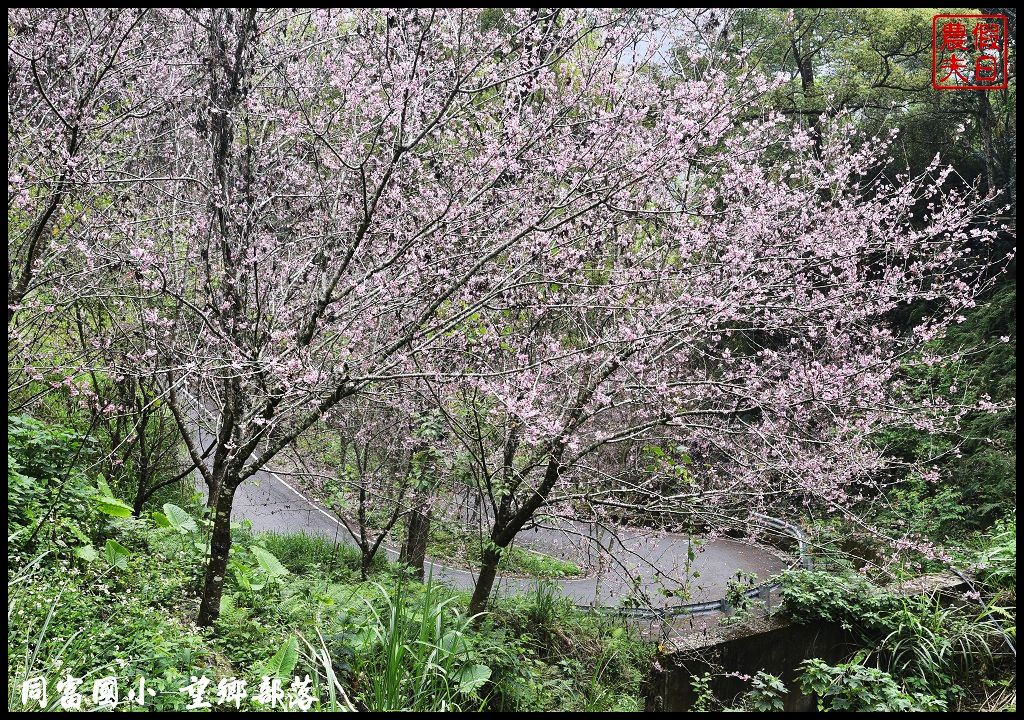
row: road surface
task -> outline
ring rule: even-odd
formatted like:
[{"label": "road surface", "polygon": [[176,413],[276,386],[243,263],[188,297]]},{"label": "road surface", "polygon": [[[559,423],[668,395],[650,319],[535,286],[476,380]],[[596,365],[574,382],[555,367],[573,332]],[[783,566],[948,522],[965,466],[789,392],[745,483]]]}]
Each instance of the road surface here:
[{"label": "road surface", "polygon": [[[696,544],[693,559],[689,561],[690,538],[684,536],[664,533],[646,535],[635,530],[622,530],[616,538],[600,537],[588,526],[574,525],[559,530],[543,529],[522,532],[517,544],[579,561],[585,555],[582,565],[593,569],[586,577],[556,579],[566,595],[579,605],[617,606],[635,592],[635,578],[639,580],[639,590],[651,606],[658,607],[719,599],[725,594],[728,582],[740,569],[762,580],[786,568],[790,564],[775,552],[759,546],[724,538]],[[315,501],[301,493],[294,484],[272,471],[264,469],[245,481],[236,492],[232,514],[233,521],[250,520],[253,530],[316,535],[337,542],[354,543],[348,531],[326,510]],[[460,589],[471,590],[475,583],[475,572],[445,565],[442,560],[428,560],[426,573],[436,579]],[[537,580],[501,575],[496,582],[496,593],[507,594],[532,590]],[[396,559],[397,553],[389,548],[389,556]]]}]

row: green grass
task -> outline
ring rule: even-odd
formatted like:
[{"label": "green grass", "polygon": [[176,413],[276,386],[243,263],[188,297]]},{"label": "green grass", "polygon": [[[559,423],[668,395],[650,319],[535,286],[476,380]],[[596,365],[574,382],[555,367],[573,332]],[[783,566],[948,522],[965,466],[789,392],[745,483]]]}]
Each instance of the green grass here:
[{"label": "green grass", "polygon": [[[292,572],[300,575],[325,567],[330,575],[332,568],[357,568],[360,560],[359,550],[353,545],[343,542],[333,542],[321,536],[312,536],[303,532],[287,535],[269,532],[259,534],[259,540],[263,547],[272,553]],[[384,564],[383,554],[375,557],[374,567],[381,568]]]},{"label": "green grass", "polygon": [[504,571],[515,574],[541,578],[551,578],[574,577],[583,575],[583,571],[576,563],[528,549],[516,547],[510,547],[504,552],[501,567]]},{"label": "green grass", "polygon": [[[501,571],[509,574],[541,578],[579,577],[585,573],[576,563],[539,552],[513,545],[503,550],[499,566]],[[478,566],[481,560],[481,546],[479,537],[476,533],[451,523],[446,523],[435,520],[431,524],[427,555],[442,559],[454,560],[472,566]]]}]

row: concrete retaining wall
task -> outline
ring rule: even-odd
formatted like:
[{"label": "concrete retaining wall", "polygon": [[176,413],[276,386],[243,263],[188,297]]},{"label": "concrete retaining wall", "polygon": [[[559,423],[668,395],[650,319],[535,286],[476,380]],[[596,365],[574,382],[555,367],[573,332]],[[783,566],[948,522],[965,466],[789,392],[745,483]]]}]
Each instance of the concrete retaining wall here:
[{"label": "concrete retaining wall", "polygon": [[716,698],[728,703],[737,695],[750,689],[749,682],[736,677],[722,677],[721,673],[726,672],[752,676],[761,669],[781,678],[789,691],[785,699],[785,710],[790,711],[807,711],[816,709],[814,698],[803,695],[796,688],[797,669],[803,660],[817,657],[834,664],[849,655],[854,649],[848,636],[839,626],[827,623],[805,626],[775,618],[758,620],[754,627],[746,627],[731,634],[727,630],[717,629],[713,632],[686,637],[673,644],[668,653],[658,661],[663,669],[652,678],[647,711],[689,711],[695,699],[691,679],[709,671],[713,676],[710,686]]},{"label": "concrete retaining wall", "polygon": [[[785,711],[811,711],[816,709],[815,699],[798,692],[796,680],[800,664],[806,659],[819,658],[833,665],[848,657],[857,649],[848,633],[835,624],[823,622],[801,626],[777,615],[770,617],[760,617],[733,628],[714,626],[671,639],[666,645],[666,653],[659,660],[662,670],[652,677],[648,697],[647,710],[690,711],[695,699],[691,683],[693,678],[709,672],[713,675],[710,687],[716,698],[729,704],[732,699],[749,689],[749,682],[737,677],[722,677],[723,672],[751,676],[760,670],[779,677],[790,692],[785,699]],[[936,595],[951,601],[962,601],[960,596],[967,587],[960,575],[942,573],[923,576],[890,589],[904,595]]]}]

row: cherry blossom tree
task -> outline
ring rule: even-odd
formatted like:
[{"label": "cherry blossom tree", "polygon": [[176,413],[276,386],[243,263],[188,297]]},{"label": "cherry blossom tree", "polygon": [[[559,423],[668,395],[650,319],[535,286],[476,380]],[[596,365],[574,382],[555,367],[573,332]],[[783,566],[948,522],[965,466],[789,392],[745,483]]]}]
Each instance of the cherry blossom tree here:
[{"label": "cherry blossom tree", "polygon": [[[962,416],[967,408],[913,395],[905,381],[911,366],[937,361],[923,353],[927,342],[955,322],[985,286],[992,266],[1007,261],[988,252],[996,232],[981,225],[983,201],[937,163],[919,177],[888,180],[880,173],[888,141],[855,142],[849,124],[835,123],[820,143],[775,116],[702,138],[687,180],[665,178],[665,189],[632,217],[607,226],[596,238],[588,217],[566,233],[557,253],[532,263],[517,284],[501,291],[477,314],[450,360],[449,422],[476,460],[492,526],[469,612],[484,610],[503,551],[540,510],[593,520],[700,516],[712,528],[782,502],[847,511],[887,461],[872,440],[876,432],[900,424],[935,429]],[[617,446],[635,455],[649,445],[685,449],[687,472],[670,483],[657,473],[625,474],[594,458]],[[911,334],[901,334],[887,318],[922,302],[929,309]]]},{"label": "cherry blossom tree", "polygon": [[[131,154],[124,151],[125,133],[158,97],[152,84],[153,60],[143,41],[149,22],[146,11],[125,9],[21,9],[9,9],[8,156],[8,221],[11,228],[8,256],[8,321],[34,289],[43,288],[57,294],[72,284],[77,292],[88,282],[79,265],[67,265],[68,255],[73,255],[97,214],[102,216],[118,195],[123,163]],[[60,277],[72,272],[73,281]]]},{"label": "cherry blossom tree", "polygon": [[[165,179],[142,184],[135,198],[142,219],[110,241],[125,263],[121,282],[137,288],[124,303],[138,350],[127,357],[134,368],[160,378],[191,454],[208,485],[215,526],[199,621],[210,624],[217,614],[230,540],[230,513],[234,490],[329,409],[373,384],[418,373],[416,360],[443,346],[483,304],[520,279],[526,267],[555,250],[560,234],[592,217],[595,238],[646,203],[661,176],[683,170],[682,116],[651,113],[665,93],[654,79],[628,62],[648,24],[642,14],[580,11],[483,13],[467,11],[216,11],[172,15],[163,45],[176,93],[151,129],[155,149],[137,174]],[[213,414],[211,463],[202,463],[193,397]]]},{"label": "cherry blossom tree", "polygon": [[88,411],[105,452],[105,472],[114,484],[122,474],[134,485],[134,513],[154,492],[179,478],[171,470],[177,463],[177,430],[150,400],[154,397],[135,376],[105,377],[118,348],[97,338],[95,323],[110,324],[101,299],[111,291],[104,284],[111,257],[98,251],[112,226],[120,227],[132,186],[141,180],[130,171],[145,146],[144,124],[161,106],[167,90],[154,48],[147,43],[147,35],[160,25],[158,14],[147,10],[110,8],[11,8],[8,15],[8,346],[9,360],[8,393],[13,408],[33,405],[42,394],[59,395],[72,409]]}]

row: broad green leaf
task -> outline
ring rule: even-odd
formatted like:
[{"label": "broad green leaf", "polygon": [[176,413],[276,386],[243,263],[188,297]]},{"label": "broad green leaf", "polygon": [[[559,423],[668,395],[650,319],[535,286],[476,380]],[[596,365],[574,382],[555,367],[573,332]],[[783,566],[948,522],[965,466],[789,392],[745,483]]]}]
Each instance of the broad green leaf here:
[{"label": "broad green leaf", "polygon": [[460,633],[453,630],[449,630],[442,636],[439,648],[447,654],[450,654],[460,638]]},{"label": "broad green leaf", "polygon": [[105,546],[105,558],[109,564],[125,570],[127,566],[127,560],[130,554],[128,549],[113,539],[107,539]]},{"label": "broad green leaf", "polygon": [[269,676],[276,676],[282,678],[288,678],[298,662],[298,640],[296,636],[292,635],[285,642],[279,650],[265,665],[263,674]]},{"label": "broad green leaf", "polygon": [[75,551],[75,555],[90,563],[97,559],[98,554],[92,544],[78,547]]},{"label": "broad green leaf", "polygon": [[133,508],[120,500],[112,497],[99,497],[94,499],[100,511],[106,514],[116,517],[130,517],[133,512]]},{"label": "broad green leaf", "polygon": [[164,513],[171,527],[183,534],[194,532],[198,529],[196,522],[188,512],[173,503],[165,503],[163,507]]},{"label": "broad green leaf", "polygon": [[116,517],[128,517],[132,515],[133,511],[132,507],[114,496],[104,477],[100,475],[96,478],[98,496],[93,498],[96,503],[99,510],[104,513]]},{"label": "broad green leaf", "polygon": [[489,680],[491,673],[490,667],[482,664],[472,664],[463,668],[457,678],[459,692],[468,694],[476,690]]},{"label": "broad green leaf", "polygon": [[156,526],[164,528],[171,527],[171,524],[166,514],[158,511],[152,512],[152,517]]},{"label": "broad green leaf", "polygon": [[251,549],[261,568],[270,576],[276,578],[281,577],[288,574],[289,572],[272,553],[264,549],[254,545]]}]

